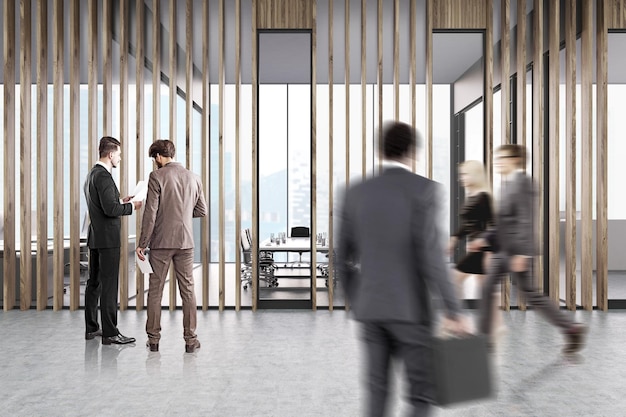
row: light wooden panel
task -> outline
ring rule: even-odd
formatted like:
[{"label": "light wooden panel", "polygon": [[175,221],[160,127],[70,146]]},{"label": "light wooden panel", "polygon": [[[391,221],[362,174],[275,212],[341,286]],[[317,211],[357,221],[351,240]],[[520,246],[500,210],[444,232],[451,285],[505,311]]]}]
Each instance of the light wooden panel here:
[{"label": "light wooden panel", "polygon": [[[70,72],[70,101],[69,105],[70,121],[70,148],[69,157],[70,173],[69,183],[70,213],[80,213],[80,200],[81,196],[80,177],[80,104],[79,100],[80,68],[80,0],[71,0],[70,7],[69,27],[70,31],[70,54],[69,58]],[[70,310],[77,310],[80,305],[80,234],[81,222],[80,216],[70,215],[70,256],[69,260],[70,282]]]},{"label": "light wooden panel", "polygon": [[31,231],[32,203],[31,199],[32,181],[31,169],[32,165],[32,141],[31,122],[32,118],[31,101],[31,21],[32,17],[31,10],[31,0],[20,0],[20,9],[21,42],[20,61],[20,131],[21,189],[20,193],[21,209],[21,224],[20,283],[20,310],[26,310],[30,308],[32,296]]},{"label": "light wooden panel", "polygon": [[[416,107],[417,109],[416,96],[417,70],[416,37],[417,37],[416,10],[416,0],[410,0],[410,63],[411,67],[410,72],[410,78],[409,82],[411,91],[411,125],[414,130],[417,130],[416,115]],[[416,173],[417,163],[416,165],[418,148],[416,147],[414,156],[412,162],[412,171]]]},{"label": "light wooden panel", "polygon": [[4,44],[4,144],[4,230],[3,263],[3,277],[12,277],[4,280],[3,307],[5,312],[14,308],[16,295],[15,280],[11,278],[16,276],[15,215],[15,120],[15,48],[16,40],[15,17],[15,1],[5,1],[3,6]]},{"label": "light wooden panel", "polygon": [[153,16],[152,23],[152,40],[153,48],[152,55],[153,75],[153,116],[152,120],[153,130],[153,142],[159,139],[160,135],[160,108],[161,104],[160,99],[161,71],[160,57],[161,51],[161,47],[160,0],[153,0],[152,7]]},{"label": "light wooden panel", "polygon": [[608,8],[609,12],[606,14],[607,18],[605,27],[608,29],[626,29],[626,0],[610,0],[612,1],[603,7]]},{"label": "light wooden panel", "polygon": [[425,106],[426,135],[424,144],[425,170],[425,176],[432,179],[432,144],[433,136],[432,131],[433,127],[433,101],[432,97],[433,91],[433,65],[432,61],[433,57],[433,39],[432,35],[433,25],[433,16],[434,0],[426,0],[426,50],[425,97],[426,101]]},{"label": "light wooden panel", "polygon": [[[64,104],[63,95],[64,82],[63,55],[63,31],[64,25],[63,6],[62,2],[55,2],[53,6],[53,71],[54,87],[53,110],[53,176],[57,184],[64,184],[63,108]],[[63,187],[58,187],[54,195],[53,221],[54,227],[53,283],[54,287],[53,298],[53,310],[60,310],[63,306],[64,255],[63,229],[64,213],[63,208],[64,204],[64,192]],[[6,243],[6,229],[5,231],[5,245]]]},{"label": "light wooden panel", "polygon": [[219,68],[219,162],[219,257],[219,310],[223,312],[225,305],[225,207],[224,203],[225,193],[224,162],[224,111],[224,51],[225,46],[224,25],[224,0],[220,0],[219,5],[219,60],[218,64]]},{"label": "light wooden panel", "polygon": [[[558,304],[559,298],[560,272],[560,233],[559,229],[560,223],[560,195],[559,146],[560,142],[559,133],[559,117],[550,117],[549,130],[549,157],[550,161],[549,168],[549,214],[548,218],[549,238],[549,297]],[[551,0],[549,4],[549,96],[549,115],[559,115],[560,77],[559,43],[560,29],[560,21],[559,0]]]},{"label": "light wooden panel", "polygon": [[185,90],[185,138],[186,154],[187,168],[192,170],[192,158],[193,154],[192,143],[192,132],[193,120],[192,122],[193,108],[192,86],[193,78],[193,0],[186,0],[186,25],[185,29],[186,39],[186,43]]},{"label": "light wooden panel", "polygon": [[102,27],[102,55],[103,101],[103,124],[104,136],[112,136],[112,118],[113,114],[112,107],[112,34],[113,30],[112,11],[112,0],[102,0],[102,7],[103,20]]},{"label": "light wooden panel", "polygon": [[256,12],[256,24],[258,29],[305,29],[314,28],[314,16],[315,2],[310,0],[257,0],[253,2]]},{"label": "light wooden panel", "polygon": [[[176,109],[177,87],[176,81],[177,77],[177,53],[176,48],[177,44],[176,5],[176,0],[170,0],[169,7],[169,52],[168,56],[169,62],[169,125],[170,128],[169,135],[170,140],[177,146],[178,142],[176,135],[176,121],[177,113]],[[169,271],[170,288],[169,299],[169,307],[170,311],[176,310],[177,296],[176,298],[177,284],[174,265],[172,264]]]},{"label": "light wooden panel", "polygon": [[493,6],[492,2],[488,2],[483,9],[486,16],[485,37],[485,43],[486,47],[484,51],[485,63],[485,84],[483,93],[484,101],[484,123],[485,141],[484,152],[485,168],[489,182],[492,181],[493,175],[493,79],[494,65],[493,48],[489,46],[493,44]]},{"label": "light wooden panel", "polygon": [[366,36],[367,14],[367,0],[361,0],[361,123],[362,155],[362,178],[365,179],[367,170],[367,130],[366,126],[367,116],[366,114],[367,110],[367,93],[366,76],[367,72],[366,61],[366,42],[367,38]]},{"label": "light wooden panel", "polygon": [[[120,65],[119,69],[120,77],[120,91],[119,114],[121,151],[122,157],[129,154],[128,113],[129,109],[128,84],[128,52],[129,36],[128,32],[129,4],[129,0],[119,0],[120,13],[119,17],[120,33]],[[129,285],[128,256],[128,239],[129,233],[128,220],[128,216],[121,216],[120,257],[119,292],[119,307],[122,312],[128,308]],[[122,161],[119,168],[120,172],[120,194],[123,198],[129,195],[128,186],[129,164],[123,160]]]},{"label": "light wooden panel", "polygon": [[[235,247],[240,248],[239,244],[241,237],[241,195],[240,162],[240,101],[241,79],[241,0],[236,0],[235,7],[235,78],[236,76],[235,85],[235,211]],[[241,250],[235,250],[235,308],[238,312],[241,307]]]},{"label": "light wooden panel", "polygon": [[400,77],[400,48],[399,25],[399,21],[400,5],[399,0],[395,0],[394,5],[394,42],[393,40],[394,50],[393,60],[394,70],[394,120],[399,121],[400,103],[399,79]]},{"label": "light wooden panel", "polygon": [[608,195],[608,167],[607,163],[608,155],[608,90],[607,86],[608,72],[608,42],[607,17],[609,8],[604,0],[598,0],[596,15],[597,19],[596,26],[596,81],[597,85],[596,140],[596,202],[597,206],[596,211],[596,292],[598,309],[607,311],[608,305]]},{"label": "light wooden panel", "polygon": [[258,255],[259,243],[258,238],[259,228],[258,223],[259,219],[258,208],[259,210],[258,197],[258,157],[257,134],[257,126],[258,78],[257,66],[258,62],[257,25],[258,14],[257,11],[257,1],[252,1],[252,63],[251,67],[252,73],[251,79],[252,83],[252,107],[251,112],[252,118],[251,147],[252,169],[252,243],[251,249],[252,253],[252,310],[256,312],[258,305]]},{"label": "light wooden panel", "polygon": [[[328,5],[328,77],[329,99],[328,105],[329,119],[328,123],[329,135],[328,141],[329,151],[328,157],[329,193],[329,204],[328,208],[329,212],[329,239],[330,243],[329,248],[329,310],[333,310],[333,299],[334,293],[332,283],[333,276],[332,261],[334,257],[332,252],[333,232],[333,216],[334,178],[334,107],[333,99],[334,99],[334,56],[333,48],[334,42],[334,21],[333,17],[334,13],[334,4],[333,0],[329,0]],[[346,15],[347,17],[349,5],[346,1]],[[346,78],[346,88],[349,83],[349,78]],[[346,24],[350,20],[346,17]],[[347,40],[344,46],[348,47]],[[346,30],[346,37],[349,32]]]},{"label": "light wooden panel", "polygon": [[97,2],[87,2],[88,13],[87,28],[87,66],[88,88],[87,119],[88,128],[87,130],[88,144],[87,148],[88,152],[88,165],[90,169],[93,166],[98,158],[98,148],[97,144],[98,126],[98,97],[97,93],[98,75],[98,62],[97,58],[98,46],[98,19]]},{"label": "light wooden panel", "polygon": [[[345,40],[344,53],[345,85],[345,154],[346,158],[345,163],[345,184],[347,189],[350,183],[350,172],[351,168],[350,159],[350,80],[350,0],[345,0],[344,27]],[[328,192],[333,193],[334,189],[330,188]],[[332,228],[332,222],[328,224]]]},{"label": "light wooden panel", "polygon": [[[592,93],[593,83],[593,38],[594,34],[593,11],[593,5],[592,0],[586,0],[582,2],[581,67],[581,155],[593,155],[593,110],[594,106]],[[592,218],[593,212],[593,188],[592,184],[593,172],[593,163],[581,164],[581,231],[581,305],[586,310],[593,310],[593,222]]]},{"label": "light wooden panel", "polygon": [[[144,79],[145,43],[144,39],[145,27],[145,3],[142,1],[136,1],[135,19],[136,31],[137,36],[135,41],[136,49],[136,85],[135,89],[136,103],[136,136],[135,140],[136,146],[135,175],[137,180],[144,179],[146,152],[145,146],[144,111],[144,102],[145,98],[144,89]],[[136,268],[135,276],[136,286],[136,311],[144,310],[145,302],[145,294],[144,275],[139,268]],[[137,243],[141,234],[141,229],[143,214],[143,210],[135,210],[136,222],[135,234]]]},{"label": "light wooden panel", "polygon": [[544,110],[543,88],[543,49],[543,0],[534,0],[533,28],[534,32],[533,89],[533,177],[536,184],[538,185],[536,206],[538,211],[535,216],[535,233],[537,245],[537,251],[540,255],[535,258],[536,284],[539,291],[543,291],[543,250],[544,234],[543,230],[544,218],[544,200],[543,196],[544,186],[543,178],[544,160],[543,144],[544,136],[543,114]]},{"label": "light wooden panel", "polygon": [[[37,5],[37,52],[38,56],[37,63],[37,155],[48,155],[48,122],[47,118],[48,94],[48,48],[47,44],[48,34],[48,9],[46,0],[38,0]],[[39,157],[37,163],[37,310],[46,310],[48,299],[48,194],[48,157]]]},{"label": "light wooden panel", "polygon": [[[209,72],[209,23],[209,7],[208,2],[203,2],[203,7],[202,12],[204,19],[202,42],[202,130],[202,167],[201,172],[205,196],[210,201],[210,159],[205,155],[209,155],[210,145],[210,95]],[[210,216],[204,216],[201,221],[202,225],[201,236],[202,283],[202,310],[207,311],[209,304],[209,281],[210,259]]]},{"label": "light wooden panel", "polygon": [[383,143],[382,139],[383,125],[383,86],[384,82],[383,75],[383,0],[378,0],[377,19],[377,68],[377,80],[378,102],[378,119],[376,128],[378,132],[377,136],[378,140],[378,163],[379,173],[382,172],[383,160]]},{"label": "light wooden panel", "polygon": [[[311,182],[311,236],[313,240],[317,235],[317,136],[316,132],[317,124],[317,75],[316,71],[317,67],[316,53],[317,49],[316,36],[316,18],[317,0],[312,0],[310,5],[311,9],[310,11],[312,18],[310,23],[312,28],[311,41],[312,42],[311,49],[312,57],[311,72],[311,114],[311,165],[312,169]],[[316,278],[317,272],[315,260],[317,259],[317,246],[312,243],[311,260],[312,310],[317,310],[317,291]]]},{"label": "light wooden panel", "polygon": [[[501,96],[501,137],[504,143],[511,144],[511,113],[510,104],[511,92],[509,79],[510,77],[510,0],[501,0]],[[503,280],[502,291],[502,308],[507,311],[510,310],[510,303],[511,281],[509,275]],[[490,43],[485,44],[490,46]]]},{"label": "light wooden panel", "polygon": [[565,73],[566,81],[566,169],[566,213],[565,236],[565,267],[566,305],[569,310],[576,310],[576,177],[576,144],[577,140],[576,133],[576,0],[569,0],[566,4],[565,30],[566,56],[566,69]]},{"label": "light wooden panel", "polygon": [[491,3],[483,0],[434,0],[433,21],[433,29],[483,29],[492,24],[485,12],[485,8],[492,7]]},{"label": "light wooden panel", "polygon": [[[526,0],[517,0],[517,115],[517,142],[523,146],[528,150],[526,135],[526,61],[526,52],[527,48],[526,41]],[[521,290],[518,294],[518,308],[521,310],[526,310],[526,300]]]}]

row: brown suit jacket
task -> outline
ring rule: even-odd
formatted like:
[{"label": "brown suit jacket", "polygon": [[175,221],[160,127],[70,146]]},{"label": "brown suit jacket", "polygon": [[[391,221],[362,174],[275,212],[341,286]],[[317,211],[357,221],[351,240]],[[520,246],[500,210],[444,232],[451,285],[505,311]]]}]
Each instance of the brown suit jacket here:
[{"label": "brown suit jacket", "polygon": [[177,162],[171,162],[161,168],[152,172],[149,177],[147,197],[145,203],[142,223],[141,236],[138,242],[138,247],[156,249],[189,249],[194,247],[192,223],[192,217],[204,217],[207,213],[207,207],[200,178]]}]

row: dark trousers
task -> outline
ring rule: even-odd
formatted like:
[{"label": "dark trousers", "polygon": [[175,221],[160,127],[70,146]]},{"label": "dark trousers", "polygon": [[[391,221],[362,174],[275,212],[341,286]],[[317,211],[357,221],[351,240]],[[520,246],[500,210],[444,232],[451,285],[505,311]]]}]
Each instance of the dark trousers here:
[{"label": "dark trousers", "polygon": [[94,332],[99,328],[97,311],[99,302],[101,316],[103,337],[112,337],[118,335],[117,322],[118,282],[120,263],[120,248],[93,249],[89,249],[89,278],[87,282],[85,293],[85,319],[87,332]]},{"label": "dark trousers", "polygon": [[[529,304],[537,308],[540,313],[555,326],[559,327],[564,331],[570,328],[573,323],[547,296],[539,292],[535,287],[532,280],[532,265],[528,270],[520,273],[512,273],[513,278],[517,281],[518,287],[524,294]],[[480,316],[480,331],[484,334],[490,334],[492,321],[491,316],[493,311],[492,304],[494,300],[492,295],[496,287],[502,280],[506,274],[510,272],[510,266],[511,256],[505,253],[501,252],[492,256],[488,270],[488,274],[483,286]]]},{"label": "dark trousers", "polygon": [[430,326],[410,323],[392,322],[363,322],[363,339],[367,356],[367,371],[366,382],[367,386],[366,415],[372,417],[384,416],[389,388],[389,374],[391,360],[397,357],[404,362],[409,389],[409,400],[412,406],[409,416],[427,416],[430,412],[434,389],[432,375],[432,348],[431,344],[432,336]]}]

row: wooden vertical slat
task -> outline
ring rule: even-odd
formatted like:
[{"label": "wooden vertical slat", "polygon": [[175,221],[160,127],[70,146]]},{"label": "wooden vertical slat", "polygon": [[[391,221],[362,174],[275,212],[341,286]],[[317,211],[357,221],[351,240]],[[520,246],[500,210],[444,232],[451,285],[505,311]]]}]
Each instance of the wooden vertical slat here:
[{"label": "wooden vertical slat", "polygon": [[560,185],[559,178],[559,145],[560,141],[559,134],[559,110],[560,67],[559,52],[560,48],[559,41],[559,32],[560,19],[559,0],[550,0],[549,13],[549,113],[556,116],[550,118],[549,129],[549,191],[549,237],[549,296],[554,302],[559,302],[560,266],[560,246],[559,230],[560,224],[559,189]]},{"label": "wooden vertical slat", "polygon": [[[329,240],[330,244],[329,259],[329,279],[328,283],[329,305],[329,309],[333,310],[333,297],[334,293],[332,283],[333,279],[332,266],[333,255],[332,251],[333,233],[333,217],[334,163],[334,105],[333,101],[334,97],[334,21],[334,4],[333,0],[329,0],[328,5],[328,77],[329,99],[328,105],[329,119],[328,123],[329,135],[328,141],[329,147],[328,161],[329,165],[328,171],[329,179]],[[346,3],[346,15],[348,14],[348,3]],[[346,49],[349,43],[346,41]],[[348,84],[348,80],[346,80],[346,88]],[[346,29],[346,36],[349,34]],[[346,16],[346,24],[348,19]]]},{"label": "wooden vertical slat", "polygon": [[[236,210],[235,217],[235,237],[236,247],[239,248],[239,244],[241,237],[241,201],[240,158],[240,101],[241,79],[241,0],[236,0],[235,7],[235,84],[235,200],[235,206]],[[236,249],[235,254],[235,308],[238,312],[241,307],[241,251]]]},{"label": "wooden vertical slat", "polygon": [[[175,146],[179,144],[176,137],[177,117],[176,104],[177,92],[177,38],[176,34],[177,30],[176,20],[176,0],[170,0],[169,6],[169,53],[168,55],[169,63],[169,123],[170,129],[169,134],[170,140],[174,142]],[[175,275],[175,267],[172,265],[169,272],[170,287],[169,298],[169,307],[170,311],[176,310],[177,299],[176,295],[177,283]]]},{"label": "wooden vertical slat", "polygon": [[[317,99],[317,78],[316,71],[317,67],[316,56],[316,21],[317,1],[313,0],[309,11],[311,15],[310,27],[312,28],[311,41],[312,42],[311,49],[312,56],[311,71],[312,94],[311,101],[311,165],[312,169],[311,182],[311,235],[313,239],[317,234],[317,137],[316,133],[317,121]],[[315,244],[312,244],[311,253],[312,299],[312,310],[317,310],[317,294],[316,275],[317,273],[315,260],[317,259],[317,248]]]},{"label": "wooden vertical slat", "polygon": [[[119,105],[120,117],[119,121],[120,125],[120,134],[121,150],[122,156],[129,154],[128,119],[128,47],[129,42],[128,29],[128,21],[129,11],[128,0],[119,0],[120,12],[120,70],[120,101]],[[121,216],[120,264],[119,287],[119,306],[122,311],[126,310],[128,306],[129,277],[128,268],[128,216]],[[129,164],[123,161],[120,165],[120,193],[122,197],[126,197],[129,193],[128,188],[128,182]]]},{"label": "wooden vertical slat", "polygon": [[186,26],[185,30],[186,38],[186,61],[185,74],[186,78],[185,91],[185,119],[186,117],[185,130],[186,160],[188,169],[192,169],[193,144],[192,137],[192,130],[193,122],[192,118],[193,112],[193,98],[192,93],[193,71],[193,0],[186,0]]},{"label": "wooden vertical slat", "polygon": [[[203,2],[203,8],[202,12],[204,19],[202,42],[202,131],[202,179],[206,198],[210,202],[210,160],[209,156],[210,146],[210,95],[209,72],[209,7],[208,2]],[[202,310],[207,311],[209,303],[209,281],[210,259],[210,216],[206,216],[202,218],[201,243],[202,277]]]},{"label": "wooden vertical slat", "polygon": [[31,101],[31,21],[32,17],[31,10],[31,0],[20,0],[21,41],[20,62],[20,90],[21,94],[20,101],[20,150],[21,168],[20,177],[21,189],[20,193],[21,209],[21,219],[20,282],[20,309],[25,310],[30,308],[32,296],[31,237],[32,206],[31,195],[32,184],[31,165],[32,153],[31,122],[32,118]]},{"label": "wooden vertical slat", "polygon": [[15,1],[5,1],[3,6],[4,20],[4,127],[4,233],[3,260],[4,294],[3,305],[4,311],[12,310],[15,304],[16,292],[15,284],[16,268],[15,223],[15,141],[15,85],[16,81],[15,68],[15,50],[16,40],[15,17]]},{"label": "wooden vertical slat", "polygon": [[494,68],[493,45],[493,6],[492,2],[487,2],[484,10],[486,19],[485,44],[484,54],[485,58],[485,68],[484,105],[484,124],[485,140],[484,153],[485,167],[488,179],[491,182],[493,178],[493,76]]},{"label": "wooden vertical slat", "polygon": [[534,32],[533,97],[533,178],[538,186],[536,207],[537,211],[535,217],[535,231],[537,246],[537,251],[540,255],[535,258],[536,284],[539,291],[543,291],[543,281],[542,277],[543,267],[543,241],[544,235],[543,231],[544,217],[544,202],[543,191],[545,186],[543,181],[544,157],[543,145],[544,141],[544,134],[543,115],[544,109],[543,88],[543,72],[544,68],[543,51],[543,0],[534,0],[533,28]]},{"label": "wooden vertical slat", "polygon": [[259,207],[258,200],[258,163],[257,122],[258,82],[258,49],[257,26],[257,2],[253,0],[252,3],[252,63],[251,67],[252,73],[252,128],[251,137],[252,179],[252,277],[252,310],[256,312],[258,305],[258,258],[257,254],[259,246],[258,237],[259,227],[258,223],[259,219],[258,211]]},{"label": "wooden vertical slat", "polygon": [[[410,72],[410,79],[409,81],[411,93],[411,124],[413,129],[417,130],[416,115],[416,107],[417,109],[416,96],[417,70],[416,37],[417,37],[416,8],[416,0],[410,0],[410,63],[411,67]],[[416,146],[415,153],[412,162],[412,171],[416,173],[417,165],[417,154],[418,150]]]},{"label": "wooden vertical slat", "polygon": [[394,5],[394,39],[393,43],[394,47],[394,56],[393,60],[394,66],[394,118],[397,122],[399,120],[400,104],[399,96],[400,96],[399,86],[400,80],[400,47],[399,26],[399,22],[400,4],[399,0],[395,0]]},{"label": "wooden vertical slat", "polygon": [[[70,119],[70,153],[69,157],[70,171],[70,213],[80,213],[80,151],[80,101],[79,97],[80,71],[80,4],[78,0],[71,0],[70,5],[70,99],[69,107]],[[80,299],[80,216],[76,215],[70,215],[70,257],[69,261],[70,281],[70,310],[79,309]]]},{"label": "wooden vertical slat", "polygon": [[88,97],[87,110],[88,124],[87,136],[88,148],[88,165],[90,169],[93,166],[98,158],[98,116],[98,95],[97,91],[98,79],[98,62],[97,58],[98,46],[98,37],[97,33],[98,27],[98,19],[97,2],[91,1],[87,3],[88,10],[87,33],[88,37],[87,42],[87,51]]},{"label": "wooden vertical slat", "polygon": [[426,89],[426,101],[425,105],[426,117],[426,135],[424,147],[425,165],[425,176],[432,179],[432,138],[433,140],[432,128],[433,116],[432,118],[433,102],[433,85],[432,81],[433,69],[432,58],[433,60],[433,38],[432,34],[433,26],[433,14],[434,0],[426,0],[426,71],[425,75]]},{"label": "wooden vertical slat", "polygon": [[219,5],[219,60],[218,64],[219,68],[219,243],[219,310],[223,312],[225,305],[225,210],[224,199],[225,195],[224,168],[224,115],[225,111],[224,106],[224,50],[225,46],[224,23],[225,16],[224,11],[224,0],[220,0]]},{"label": "wooden vertical slat", "polygon": [[379,172],[382,172],[383,160],[384,156],[383,151],[383,143],[382,139],[383,125],[383,60],[383,0],[378,0],[377,19],[377,29],[378,27],[377,36],[377,78],[378,100],[378,124],[377,128],[378,132],[377,139],[378,137],[378,148],[379,152],[378,159]]},{"label": "wooden vertical slat", "polygon": [[112,14],[112,0],[102,0],[102,7],[103,20],[102,29],[103,33],[102,38],[102,47],[103,95],[103,124],[104,136],[108,136],[112,135],[112,50],[112,33],[113,29]]},{"label": "wooden vertical slat", "polygon": [[[526,128],[526,61],[527,63],[526,52],[527,48],[526,41],[526,0],[517,0],[517,116],[517,142],[527,149]],[[526,310],[526,301],[523,293],[519,290],[518,295],[518,308],[521,310]],[[524,170],[527,168],[525,164]]]},{"label": "wooden vertical slat", "polygon": [[153,16],[152,25],[152,38],[153,49],[152,54],[153,80],[153,115],[152,119],[153,131],[153,142],[160,138],[160,114],[161,108],[160,96],[161,74],[161,63],[160,65],[161,46],[160,0],[153,0],[152,7]]},{"label": "wooden vertical slat", "polygon": [[48,145],[48,122],[47,118],[48,96],[48,47],[47,43],[48,35],[48,9],[46,0],[38,0],[37,36],[37,132],[37,155],[39,155],[37,163],[37,294],[37,310],[46,310],[48,299],[48,188]]},{"label": "wooden vertical slat", "polygon": [[[145,16],[145,3],[142,1],[136,1],[135,17],[136,31],[137,35],[136,42],[136,88],[135,92],[136,96],[136,151],[135,172],[137,181],[144,179],[145,165],[145,157],[144,104],[144,68],[145,54],[144,50]],[[140,269],[136,267],[136,273],[135,277],[136,285],[136,311],[144,310],[145,303],[144,288],[144,275]],[[143,210],[136,210],[134,213],[136,217],[136,228],[135,232],[136,238],[135,242],[138,242],[141,232]]]},{"label": "wooden vertical slat", "polygon": [[608,142],[607,138],[608,134],[608,46],[607,11],[610,10],[605,0],[598,0],[596,15],[597,19],[596,28],[596,66],[597,100],[596,123],[596,185],[597,189],[596,200],[596,293],[598,309],[606,311],[608,307],[608,213],[608,169],[607,158]]},{"label": "wooden vertical slat", "polygon": [[576,99],[576,0],[569,0],[566,4],[565,32],[566,56],[566,69],[565,73],[566,81],[566,135],[565,140],[567,141],[566,152],[566,205],[565,242],[565,273],[566,295],[565,299],[567,308],[571,310],[576,310],[576,181]]},{"label": "wooden vertical slat", "polygon": [[[53,110],[53,175],[57,184],[64,184],[64,162],[63,107],[64,103],[63,96],[64,81],[63,56],[63,2],[55,2],[53,8],[53,71],[54,87]],[[54,194],[54,207],[53,211],[54,233],[53,278],[54,291],[53,296],[53,304],[54,310],[60,310],[63,306],[64,263],[63,218],[64,187],[58,187]],[[6,243],[6,228],[5,230],[5,245]]]},{"label": "wooden vertical slat", "polygon": [[[510,100],[511,96],[510,79],[510,0],[501,0],[501,81],[501,137],[504,143],[511,144],[511,113]],[[508,275],[503,281],[502,290],[502,308],[507,311],[510,310],[510,302],[511,282]]]},{"label": "wooden vertical slat", "polygon": [[[345,124],[345,152],[346,156],[345,167],[345,184],[347,188],[350,183],[350,141],[351,143],[350,136],[350,44],[349,46],[350,38],[350,0],[345,0],[345,17],[344,22],[345,44],[344,48],[345,54]],[[334,189],[330,188],[328,192],[332,193]]]},{"label": "wooden vertical slat", "polygon": [[589,157],[588,162],[581,165],[581,255],[581,305],[586,310],[592,310],[593,306],[593,208],[592,204],[593,198],[593,187],[592,183],[593,173],[593,164],[589,161],[593,152],[593,98],[592,94],[593,80],[593,38],[594,34],[593,13],[593,0],[585,0],[582,3],[581,66],[581,155]]},{"label": "wooden vertical slat", "polygon": [[367,0],[361,0],[361,127],[362,149],[362,178],[365,180],[367,168],[367,123],[366,125],[367,117],[367,100],[366,77],[367,72],[366,63],[366,53],[367,49],[366,38]]}]

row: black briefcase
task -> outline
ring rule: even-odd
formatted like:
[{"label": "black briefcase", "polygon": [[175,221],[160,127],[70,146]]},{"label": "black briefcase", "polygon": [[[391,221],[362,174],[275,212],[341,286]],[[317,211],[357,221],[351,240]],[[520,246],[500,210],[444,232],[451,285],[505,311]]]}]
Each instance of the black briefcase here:
[{"label": "black briefcase", "polygon": [[434,337],[433,349],[435,389],[435,401],[438,405],[443,406],[468,401],[486,399],[492,395],[493,388],[487,342],[487,337],[483,335],[470,335],[460,338],[451,337],[447,338]]}]

